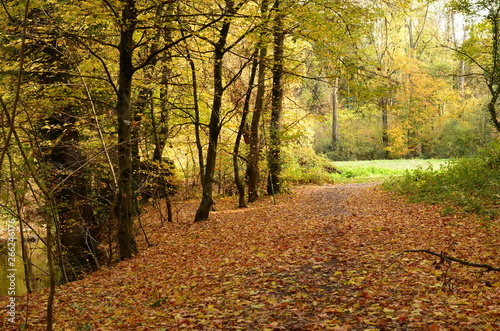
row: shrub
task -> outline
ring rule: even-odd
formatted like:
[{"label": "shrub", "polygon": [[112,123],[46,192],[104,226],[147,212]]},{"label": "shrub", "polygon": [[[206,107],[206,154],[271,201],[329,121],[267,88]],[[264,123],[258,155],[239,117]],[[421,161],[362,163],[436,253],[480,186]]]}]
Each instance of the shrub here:
[{"label": "shrub", "polygon": [[409,172],[401,178],[393,179],[386,187],[401,194],[407,195],[415,201],[424,201],[430,203],[446,204],[447,213],[450,213],[450,208],[465,212],[470,212],[484,215],[492,218],[497,216],[500,203],[500,153],[500,144],[497,143],[483,149],[474,157],[451,160],[437,170],[431,169],[427,170],[419,169]]},{"label": "shrub", "polygon": [[287,181],[295,183],[308,184],[306,183],[316,184],[333,183],[333,177],[331,174],[338,171],[332,162],[324,156],[316,154],[312,148],[302,147],[294,144],[283,151],[284,153],[284,159],[283,178]]}]

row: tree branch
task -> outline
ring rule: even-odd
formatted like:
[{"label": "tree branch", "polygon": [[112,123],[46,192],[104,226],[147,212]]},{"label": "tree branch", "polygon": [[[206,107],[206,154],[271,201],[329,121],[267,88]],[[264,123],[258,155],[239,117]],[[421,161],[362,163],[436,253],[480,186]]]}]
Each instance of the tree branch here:
[{"label": "tree branch", "polygon": [[487,69],[476,60],[470,55],[465,52],[455,48],[442,44],[441,45],[441,46],[447,49],[449,49],[463,56],[464,56],[476,65],[482,70],[486,73],[490,73]]},{"label": "tree branch", "polygon": [[109,82],[114,90],[115,94],[118,94],[118,88],[114,82],[113,78],[105,60],[95,51],[88,45],[77,38],[73,39],[88,50],[87,51],[93,55],[101,64],[103,68],[104,69]]},{"label": "tree branch", "polygon": [[4,141],[4,145],[0,153],[0,172],[2,167],[5,156],[8,149],[9,149],[10,143],[13,133],[15,134],[15,120],[17,112],[17,107],[20,100],[21,88],[22,84],[22,80],[24,72],[25,53],[26,47],[26,41],[28,22],[28,18],[30,1],[28,0],[26,3],[24,12],[22,34],[20,53],[19,67],[19,71],[17,77],[14,99],[12,109],[12,113],[10,114],[5,103],[4,102],[0,95],[1,103],[5,113],[8,123],[9,129]]},{"label": "tree branch", "polygon": [[483,268],[485,272],[493,271],[500,272],[500,267],[497,267],[486,264],[471,262],[450,256],[449,256],[444,253],[437,253],[433,251],[425,249],[411,249],[409,250],[405,250],[400,254],[399,255],[406,253],[414,252],[419,253],[424,253],[428,254],[433,255],[442,259],[449,262],[456,262],[463,265],[479,268]]},{"label": "tree branch", "polygon": [[11,22],[11,23],[15,24],[15,20],[14,19],[10,13],[6,5],[4,0],[2,0],[0,1],[5,12],[9,18],[9,19]]},{"label": "tree branch", "polygon": [[206,24],[197,30],[190,33],[184,35],[175,41],[169,43],[163,47],[154,51],[140,64],[133,68],[134,73],[135,72],[145,67],[154,60],[156,56],[165,51],[175,46],[185,40],[199,33],[221,20],[226,16],[221,14],[221,16]]}]

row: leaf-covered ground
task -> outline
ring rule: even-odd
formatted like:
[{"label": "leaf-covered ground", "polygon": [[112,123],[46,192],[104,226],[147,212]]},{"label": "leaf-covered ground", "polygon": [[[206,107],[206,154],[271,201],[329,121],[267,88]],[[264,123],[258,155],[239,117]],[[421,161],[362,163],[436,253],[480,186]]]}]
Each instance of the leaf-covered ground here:
[{"label": "leaf-covered ground", "polygon": [[[55,327],[59,330],[373,330],[500,330],[500,273],[479,273],[477,269],[456,264],[440,263],[438,258],[417,253],[397,254],[406,249],[429,249],[472,261],[500,266],[499,224],[484,225],[468,216],[441,216],[438,207],[416,204],[406,204],[402,198],[392,196],[373,184],[339,185],[298,187],[292,194],[279,197],[277,206],[266,198],[245,209],[234,209],[235,201],[230,199],[219,202],[209,221],[191,224],[197,202],[181,202],[175,206],[175,223],[160,227],[157,214],[153,210],[142,217],[151,241],[155,246],[145,249],[135,258],[121,263],[112,269],[99,271],[85,279],[59,287],[56,292]],[[18,312],[27,313],[32,330],[43,329],[46,297],[44,293],[18,299]],[[2,318],[0,325],[8,326],[7,319]],[[6,297],[0,301],[5,308]]]}]

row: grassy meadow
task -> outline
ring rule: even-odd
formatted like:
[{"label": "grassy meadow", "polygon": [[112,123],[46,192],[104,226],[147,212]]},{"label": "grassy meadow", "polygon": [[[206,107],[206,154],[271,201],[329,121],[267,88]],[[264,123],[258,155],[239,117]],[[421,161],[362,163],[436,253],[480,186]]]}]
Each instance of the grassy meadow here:
[{"label": "grassy meadow", "polygon": [[432,168],[433,169],[439,169],[441,165],[445,164],[448,161],[444,159],[399,159],[395,160],[379,160],[357,161],[338,161],[334,162],[335,167],[343,173],[339,174],[331,174],[335,182],[348,182],[352,181],[356,182],[371,181],[382,181],[391,177],[400,176],[404,175],[407,170],[424,169]]},{"label": "grassy meadow", "polygon": [[399,160],[381,160],[359,161],[340,161],[334,162],[335,166],[343,173],[338,176],[346,179],[355,178],[361,179],[362,178],[386,178],[384,177],[403,175],[408,170],[413,170],[421,168],[424,169],[430,168],[435,169],[440,169],[438,168],[448,160],[441,159],[429,159],[425,160],[419,159],[403,159]]},{"label": "grassy meadow", "polygon": [[[333,161],[323,156],[312,153],[302,152],[287,158],[284,169],[283,177],[286,182],[304,184],[310,183],[315,184],[355,182],[376,182],[383,181],[392,177],[396,177],[403,176],[408,170],[425,169],[431,168],[437,170],[448,161],[445,159],[405,159],[383,160],[353,161]],[[340,172],[336,174],[336,169]]]}]

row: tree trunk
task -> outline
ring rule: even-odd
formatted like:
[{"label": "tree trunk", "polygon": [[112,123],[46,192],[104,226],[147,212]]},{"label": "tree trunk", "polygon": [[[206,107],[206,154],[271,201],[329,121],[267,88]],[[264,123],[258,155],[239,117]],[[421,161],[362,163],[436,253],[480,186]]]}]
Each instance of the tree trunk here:
[{"label": "tree trunk", "polygon": [[257,54],[258,50],[253,55],[254,60],[252,64],[248,87],[243,107],[242,116],[237,134],[233,152],[233,159],[234,177],[235,183],[237,187],[239,199],[238,206],[242,208],[246,207],[245,200],[245,188],[243,182],[240,177],[239,172],[239,163],[238,165],[239,151],[240,143],[246,127],[246,122],[249,110],[250,100],[253,87],[258,64]]},{"label": "tree trunk", "polygon": [[280,178],[282,165],[281,154],[281,139],[280,135],[282,110],[283,90],[282,80],[284,71],[283,63],[284,51],[284,42],[285,36],[283,28],[283,19],[280,5],[282,0],[276,0],[273,6],[273,11],[275,14],[273,30],[274,44],[274,61],[272,71],[273,80],[272,87],[271,112],[270,135],[270,142],[268,158],[269,169],[268,186],[267,190],[268,194],[272,194],[281,192],[281,183]]},{"label": "tree trunk", "polygon": [[497,101],[500,95],[500,93],[498,92],[497,92],[493,94],[489,102],[488,103],[487,108],[491,118],[493,124],[498,132],[500,132],[500,122],[497,115],[496,106]]},{"label": "tree trunk", "polygon": [[389,137],[388,132],[389,128],[388,123],[388,114],[389,98],[387,97],[381,97],[379,101],[379,107],[381,108],[382,116],[382,143],[386,159],[389,155],[388,151],[389,145]]},{"label": "tree trunk", "polygon": [[[459,62],[459,75],[458,79],[457,86],[460,92],[461,97],[465,99],[465,61],[461,60]],[[452,41],[454,45],[455,48],[459,48],[460,42],[457,37],[457,34],[455,20],[455,12],[451,10],[450,16],[451,20],[451,33]],[[468,30],[464,29],[464,34],[463,38],[461,42],[465,41],[467,37],[467,31]]]},{"label": "tree trunk", "polygon": [[163,82],[163,87],[160,93],[160,97],[162,101],[161,114],[160,116],[162,124],[162,129],[158,132],[154,112],[154,105],[151,105],[151,113],[153,129],[153,134],[155,145],[153,156],[153,162],[157,162],[159,164],[160,172],[160,185],[166,200],[167,218],[167,222],[173,222],[173,213],[171,201],[171,190],[164,176],[164,164],[162,156],[164,148],[165,148],[169,133],[168,123],[169,117],[169,109],[166,101],[168,93],[168,79],[165,78]]},{"label": "tree trunk", "polygon": [[141,128],[140,128],[142,119],[141,115],[145,112],[147,107],[151,100],[153,93],[152,89],[148,87],[142,87],[138,94],[137,100],[134,104],[133,109],[131,131],[131,152],[132,158],[131,162],[132,172],[131,182],[132,188],[132,199],[134,207],[134,211],[133,215],[140,215],[141,212],[139,202],[137,198],[140,188],[140,184],[142,175],[140,171],[140,164],[141,162],[140,157],[139,142],[141,138]]},{"label": "tree trunk", "polygon": [[31,284],[31,280],[32,274],[31,269],[31,262],[27,246],[24,244],[26,243],[24,231],[24,226],[25,220],[24,220],[22,207],[24,204],[22,191],[21,184],[25,189],[27,185],[27,180],[22,184],[16,179],[14,167],[13,158],[10,152],[11,151],[7,151],[7,155],[9,167],[10,181],[12,192],[16,207],[16,211],[19,216],[19,231],[21,242],[21,252],[24,270],[26,288],[28,293],[32,293]]},{"label": "tree trunk", "polygon": [[137,13],[134,0],[125,0],[122,14],[119,50],[120,55],[119,68],[118,90],[116,110],[117,114],[118,148],[118,190],[114,212],[118,222],[118,259],[122,260],[130,258],[137,253],[137,247],[133,231],[133,209],[132,186],[132,164],[131,127],[132,121],[131,98],[132,79],[134,71],[132,60],[134,45],[133,36],[137,22]]},{"label": "tree trunk", "polygon": [[217,153],[217,147],[221,126],[221,114],[222,98],[224,91],[222,79],[223,60],[225,53],[225,48],[231,22],[229,17],[235,14],[234,1],[226,0],[226,17],[220,30],[219,38],[214,48],[214,94],[211,115],[209,123],[209,142],[205,166],[205,171],[202,192],[202,199],[195,216],[194,222],[202,221],[208,219],[213,203],[213,185]]},{"label": "tree trunk", "polygon": [[[81,273],[92,271],[98,267],[97,263],[95,237],[100,231],[89,198],[90,189],[88,179],[84,170],[80,169],[86,161],[82,155],[76,142],[78,131],[72,127],[62,115],[58,116],[60,125],[66,128],[62,136],[58,139],[59,143],[53,147],[50,156],[50,160],[54,168],[56,183],[61,183],[64,179],[64,184],[54,191],[54,199],[58,206],[58,226],[60,233],[60,238],[65,261],[72,272],[68,276],[69,281],[76,280]],[[67,177],[68,172],[73,174]]]},{"label": "tree trunk", "polygon": [[492,33],[493,43],[491,52],[493,65],[492,69],[490,73],[485,73],[486,78],[491,95],[491,98],[487,107],[492,122],[497,131],[500,132],[500,121],[497,113],[496,104],[500,95],[500,12],[490,10],[488,18],[492,25]]},{"label": "tree trunk", "polygon": [[195,138],[198,155],[198,162],[200,170],[200,177],[201,183],[203,183],[205,174],[204,173],[203,146],[202,148],[200,129],[200,114],[198,98],[198,88],[197,79],[196,68],[195,64],[190,55],[190,52],[188,48],[186,48],[186,52],[188,61],[190,65],[192,79],[193,95],[195,121],[194,126],[195,124]]},{"label": "tree trunk", "polygon": [[338,87],[339,79],[335,78],[333,87],[332,96],[332,133],[331,150],[333,151],[337,151],[338,146]]},{"label": "tree trunk", "polygon": [[460,91],[460,95],[464,100],[466,96],[465,91],[465,61],[460,61],[459,64],[459,72],[458,87]]},{"label": "tree trunk", "polygon": [[[53,244],[53,235],[51,229],[53,225],[51,221],[54,215],[53,211],[45,214],[46,222],[46,236],[47,262],[49,274],[49,292],[47,302],[47,314],[46,312],[47,320],[47,331],[53,330],[53,317],[54,303],[56,283],[56,279],[54,267],[53,254],[52,250]],[[52,206],[54,208],[56,207]]]},{"label": "tree trunk", "polygon": [[[264,42],[266,32],[262,32],[260,36],[259,43],[257,47],[259,50],[259,64],[258,73],[257,90],[254,110],[250,127],[249,152],[247,164],[247,175],[248,197],[248,202],[253,202],[257,200],[258,196],[259,169],[260,151],[260,143],[259,130],[261,114],[262,114],[264,106],[265,84],[267,66],[266,68],[267,46],[265,40]],[[261,13],[264,19],[267,19],[268,5],[269,0],[262,0]],[[263,22],[262,24],[267,24],[267,22]]]}]

